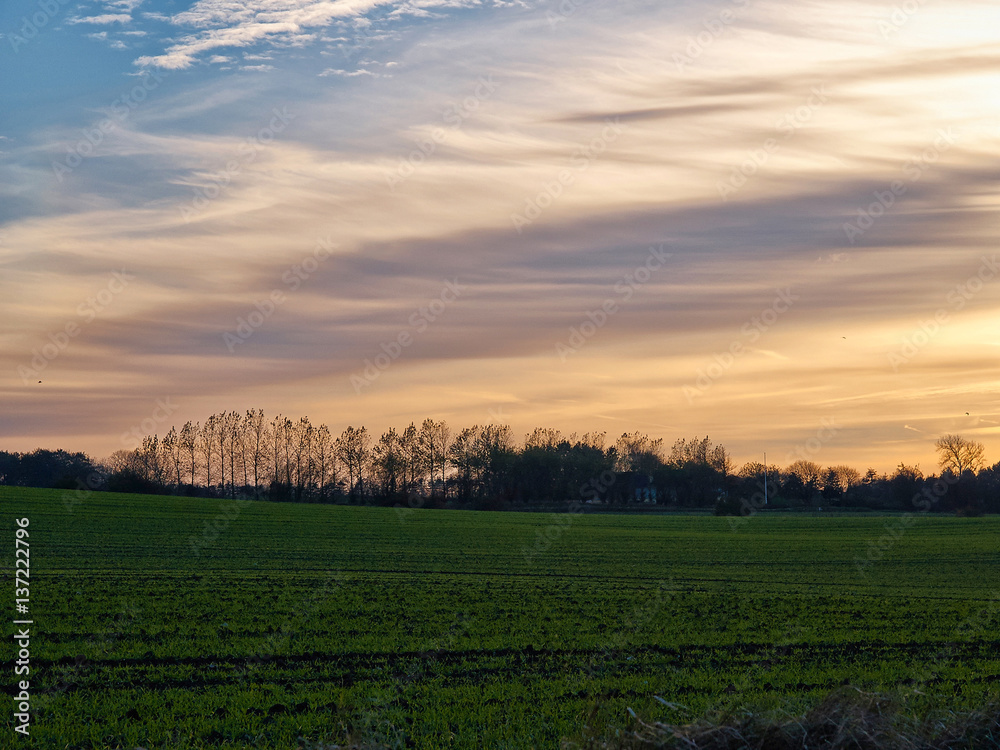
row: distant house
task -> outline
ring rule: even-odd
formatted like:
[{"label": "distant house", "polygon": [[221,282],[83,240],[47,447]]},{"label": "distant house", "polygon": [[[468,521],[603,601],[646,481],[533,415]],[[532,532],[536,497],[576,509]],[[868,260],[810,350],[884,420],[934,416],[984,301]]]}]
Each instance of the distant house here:
[{"label": "distant house", "polygon": [[625,471],[616,474],[613,488],[610,492],[611,500],[605,495],[597,495],[584,501],[588,504],[602,504],[608,502],[620,502],[657,504],[657,493],[652,476],[641,472]]},{"label": "distant house", "polygon": [[[657,493],[652,476],[641,472],[627,472],[627,477],[630,483],[631,492],[630,497],[633,502],[657,504]],[[622,475],[622,479],[627,478]]]}]

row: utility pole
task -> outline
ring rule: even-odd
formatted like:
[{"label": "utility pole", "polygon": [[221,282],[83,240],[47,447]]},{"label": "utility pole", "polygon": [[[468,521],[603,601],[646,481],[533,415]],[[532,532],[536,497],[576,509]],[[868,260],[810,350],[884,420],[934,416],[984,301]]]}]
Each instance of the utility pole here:
[{"label": "utility pole", "polygon": [[768,502],[767,494],[768,490],[767,481],[767,471],[766,454],[766,450],[763,455],[764,455],[764,476],[765,480],[764,489],[764,505],[767,506]]}]

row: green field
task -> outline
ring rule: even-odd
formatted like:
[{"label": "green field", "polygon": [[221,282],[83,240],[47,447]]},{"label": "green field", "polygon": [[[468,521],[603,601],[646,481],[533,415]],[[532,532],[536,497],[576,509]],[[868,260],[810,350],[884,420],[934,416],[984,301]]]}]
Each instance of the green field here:
[{"label": "green field", "polygon": [[[7,536],[4,569],[13,568],[15,518],[30,518],[33,718],[30,742],[15,736],[9,711],[1,745],[48,748],[317,747],[353,736],[392,747],[549,748],[591,726],[625,723],[627,707],[650,719],[683,722],[725,705],[799,711],[842,684],[895,692],[914,707],[943,700],[959,710],[997,697],[1000,674],[1000,518],[917,517],[863,573],[854,562],[899,519],[888,516],[759,515],[739,524],[707,515],[629,516],[425,511],[228,501],[101,494],[74,497],[57,491],[0,489]],[[13,582],[7,575],[6,608],[13,614]],[[7,660],[4,685],[12,682],[13,661]]]}]

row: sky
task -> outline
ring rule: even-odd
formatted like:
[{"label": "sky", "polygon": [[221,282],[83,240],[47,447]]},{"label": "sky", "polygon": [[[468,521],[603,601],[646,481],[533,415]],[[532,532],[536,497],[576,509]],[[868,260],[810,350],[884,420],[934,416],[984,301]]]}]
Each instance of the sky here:
[{"label": "sky", "polygon": [[737,464],[762,457],[784,466],[797,459],[890,471],[901,461],[935,470],[934,439],[951,432],[984,442],[988,464],[1000,460],[1000,276],[998,202],[1000,135],[1000,6],[971,0],[890,2],[726,0],[722,2],[563,0],[6,0],[0,8],[0,450],[67,449],[102,457],[130,443],[125,434],[158,431],[220,411],[260,408],[341,429],[362,423],[375,433],[432,416],[456,427],[501,422],[520,435],[539,425],[571,433],[643,431],[665,441],[707,435],[729,448]]}]

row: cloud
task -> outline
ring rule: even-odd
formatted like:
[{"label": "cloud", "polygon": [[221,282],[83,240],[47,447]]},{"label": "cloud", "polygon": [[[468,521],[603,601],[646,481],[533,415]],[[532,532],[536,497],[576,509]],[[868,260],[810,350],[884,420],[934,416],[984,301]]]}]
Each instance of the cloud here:
[{"label": "cloud", "polygon": [[178,14],[171,19],[172,24],[201,30],[184,36],[161,55],[140,57],[135,64],[142,66],[151,66],[169,69],[184,69],[190,67],[201,53],[216,49],[230,47],[244,47],[266,41],[294,43],[308,36],[304,29],[323,27],[336,19],[353,18],[380,6],[390,4],[391,0],[254,0],[249,2],[235,3],[228,0],[199,0],[188,10]]},{"label": "cloud", "polygon": [[398,0],[250,0],[238,3],[231,0],[199,0],[192,7],[170,18],[171,24],[193,30],[182,36],[162,54],[142,56],[134,62],[137,66],[183,69],[191,67],[201,54],[220,48],[245,47],[261,44],[300,46],[316,40],[316,36],[307,30],[324,28],[335,22],[352,22],[351,36],[371,41],[385,39],[384,35],[375,31],[365,14],[391,8],[387,18],[397,19],[402,16],[429,16],[431,7],[443,12],[481,7],[507,7],[506,3],[488,0],[428,0],[424,2],[402,2]]},{"label": "cloud", "polygon": [[116,11],[130,13],[143,4],[144,0],[104,0],[104,4],[107,9],[111,11]]},{"label": "cloud", "polygon": [[71,24],[91,24],[98,25],[118,23],[129,23],[132,19],[131,15],[127,14],[106,14],[102,15],[85,17],[73,17],[66,20]]},{"label": "cloud", "polygon": [[342,77],[348,77],[369,76],[378,77],[378,74],[366,69],[361,69],[350,71],[339,69],[327,68],[317,75],[321,77],[337,76]]},{"label": "cloud", "polygon": [[[98,291],[110,270],[125,264],[138,278],[48,369],[44,379],[65,390],[36,394],[7,381],[0,394],[17,408],[0,423],[0,433],[33,448],[41,435],[118,434],[143,416],[150,392],[183,396],[184,421],[224,408],[259,407],[377,429],[430,413],[460,424],[486,421],[490,407],[505,403],[518,430],[543,422],[584,431],[598,418],[663,430],[665,439],[709,431],[742,457],[764,444],[788,449],[814,435],[822,417],[847,425],[816,461],[890,466],[923,453],[924,435],[938,432],[958,403],[996,401],[995,364],[979,345],[999,311],[993,287],[970,299],[898,374],[887,359],[971,277],[996,245],[996,126],[994,52],[963,40],[945,45],[922,25],[948,23],[949,12],[923,8],[895,43],[879,39],[876,15],[853,4],[846,23],[833,3],[809,3],[812,25],[805,30],[763,2],[680,71],[670,56],[703,29],[702,6],[588,4],[554,27],[542,11],[517,7],[490,18],[490,34],[472,33],[484,18],[460,16],[414,27],[350,65],[305,51],[260,53],[261,48],[300,42],[325,25],[351,27],[365,13],[443,11],[460,5],[212,0],[172,18],[178,37],[161,57],[172,65],[266,61],[289,71],[288,76],[181,78],[151,96],[62,183],[53,182],[50,156],[81,140],[83,127],[49,123],[2,165],[5,207],[31,206],[5,224],[0,299],[21,316],[3,315],[1,365],[9,374]],[[463,291],[362,394],[349,381],[439,295],[448,280]],[[232,354],[221,340],[275,288],[288,297]],[[853,245],[843,229],[899,179],[907,188]],[[294,292],[284,278],[328,235],[340,245]],[[297,119],[265,144],[254,139],[286,104]],[[956,145],[920,163],[939,128],[955,128]],[[649,250],[663,243],[670,260],[638,284]],[[782,288],[799,298],[771,323],[759,328]],[[690,402],[682,391],[711,368],[722,372]],[[590,322],[584,345],[562,359],[556,348]],[[807,107],[812,87],[827,85],[823,107]],[[321,77],[364,77],[364,86],[314,80]],[[387,57],[399,62],[391,77],[373,74]],[[743,177],[736,194],[722,197],[718,185]],[[597,327],[605,300],[618,309]],[[802,111],[788,134],[778,124]]]}]

